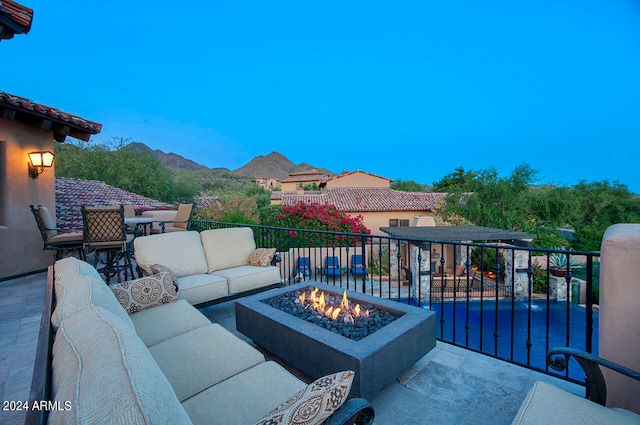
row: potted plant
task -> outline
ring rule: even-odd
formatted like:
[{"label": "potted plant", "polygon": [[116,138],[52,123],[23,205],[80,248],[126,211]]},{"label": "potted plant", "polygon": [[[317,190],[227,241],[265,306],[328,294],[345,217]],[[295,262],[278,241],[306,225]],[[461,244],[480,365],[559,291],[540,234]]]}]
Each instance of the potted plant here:
[{"label": "potted plant", "polygon": [[[572,269],[584,267],[584,262],[581,260],[570,254],[564,253],[551,253],[549,256],[550,272],[553,276],[564,277],[566,273],[569,269]],[[571,249],[568,250],[564,247],[560,247],[559,250],[567,251],[571,251]]]}]

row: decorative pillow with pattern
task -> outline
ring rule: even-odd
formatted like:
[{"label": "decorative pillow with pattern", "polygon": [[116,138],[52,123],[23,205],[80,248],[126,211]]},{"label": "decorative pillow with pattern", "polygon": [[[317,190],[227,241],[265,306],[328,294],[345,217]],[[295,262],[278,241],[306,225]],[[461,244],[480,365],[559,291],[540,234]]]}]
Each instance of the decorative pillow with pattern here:
[{"label": "decorative pillow with pattern", "polygon": [[178,284],[178,279],[175,275],[168,267],[158,264],[154,264],[150,266],[150,268],[153,274],[157,274],[164,273],[164,272],[169,273],[176,291],[176,293],[179,289]]},{"label": "decorative pillow with pattern", "polygon": [[271,262],[275,254],[276,248],[256,248],[250,255],[249,259],[248,264],[254,266],[259,266],[263,267],[268,266]]},{"label": "decorative pillow with pattern", "polygon": [[345,371],[321,377],[294,395],[288,400],[273,410],[255,425],[276,425],[280,424],[305,425],[321,424],[344,404],[349,394],[354,376],[354,371]]},{"label": "decorative pillow with pattern", "polygon": [[154,307],[159,305],[177,301],[177,295],[174,286],[171,273],[164,272],[109,286],[118,301],[129,314],[132,314],[142,310]]}]

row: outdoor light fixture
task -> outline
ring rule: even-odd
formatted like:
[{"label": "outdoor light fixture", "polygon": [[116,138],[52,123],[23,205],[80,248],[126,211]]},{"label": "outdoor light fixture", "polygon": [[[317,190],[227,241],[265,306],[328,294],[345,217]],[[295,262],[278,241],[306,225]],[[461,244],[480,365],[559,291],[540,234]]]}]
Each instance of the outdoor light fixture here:
[{"label": "outdoor light fixture", "polygon": [[39,174],[43,173],[46,169],[52,167],[54,159],[54,154],[49,151],[37,151],[28,153],[30,161],[28,164],[29,168],[29,174],[33,179],[37,178]]}]

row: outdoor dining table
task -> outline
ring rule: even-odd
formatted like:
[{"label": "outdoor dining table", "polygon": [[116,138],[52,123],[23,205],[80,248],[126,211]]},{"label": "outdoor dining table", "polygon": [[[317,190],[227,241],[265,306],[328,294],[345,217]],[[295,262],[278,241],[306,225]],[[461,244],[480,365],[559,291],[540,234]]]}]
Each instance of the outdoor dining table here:
[{"label": "outdoor dining table", "polygon": [[156,220],[152,217],[124,217],[124,223],[129,227],[134,227],[134,237],[147,235],[151,233],[151,230],[153,226],[153,221]]}]

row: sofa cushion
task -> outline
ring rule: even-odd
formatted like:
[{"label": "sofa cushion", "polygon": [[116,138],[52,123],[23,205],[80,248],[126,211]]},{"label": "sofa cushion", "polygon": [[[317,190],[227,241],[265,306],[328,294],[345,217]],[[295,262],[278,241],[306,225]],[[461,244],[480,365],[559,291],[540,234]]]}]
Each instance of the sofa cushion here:
[{"label": "sofa cushion", "polygon": [[133,329],[133,323],[112,292],[92,266],[83,261],[69,257],[58,261],[54,265],[55,278],[54,284],[56,299],[56,305],[52,315],[51,322],[55,330],[59,325],[60,321],[78,312],[91,306],[99,306],[108,310],[117,316]]},{"label": "sofa cushion", "polygon": [[280,270],[274,266],[261,267],[257,266],[249,266],[246,265],[223,270],[218,270],[212,274],[227,278],[228,289],[229,293],[237,293],[281,282]]},{"label": "sofa cushion", "polygon": [[109,286],[119,302],[128,314],[132,314],[142,310],[177,301],[177,294],[173,283],[175,278],[171,272],[164,272]]},{"label": "sofa cushion", "polygon": [[178,278],[207,272],[207,263],[202,246],[199,233],[195,231],[185,231],[181,232],[168,233],[139,237],[134,239],[135,257],[137,265],[147,273],[152,274],[151,265],[156,264],[161,264],[169,268]]},{"label": "sofa cushion", "polygon": [[249,255],[248,265],[265,267],[270,264],[272,260],[276,250],[275,248],[257,248]]},{"label": "sofa cushion", "polygon": [[258,421],[258,425],[298,424],[313,425],[320,425],[345,403],[349,393],[355,373],[351,371],[343,371],[319,378]]},{"label": "sofa cushion", "polygon": [[200,327],[210,325],[211,321],[194,307],[184,300],[179,300],[173,303],[165,304],[153,308],[140,311],[130,316],[137,334],[147,347],[151,346],[168,339]]},{"label": "sofa cushion", "polygon": [[178,298],[186,300],[193,305],[225,297],[228,293],[227,280],[223,277],[211,274],[197,274],[190,276],[185,276],[178,279],[178,284],[180,289],[178,292]]},{"label": "sofa cushion", "polygon": [[218,324],[212,324],[192,330],[164,341],[149,348],[151,353],[173,388],[180,401],[187,399],[200,392],[240,372],[264,361],[264,356],[257,350],[222,327]]},{"label": "sofa cushion", "polygon": [[295,377],[275,362],[268,361],[253,367],[201,392],[182,403],[194,424],[244,425],[254,423],[276,407],[289,399],[292,395],[306,387],[305,383]]},{"label": "sofa cushion", "polygon": [[190,420],[164,375],[145,346],[132,329],[108,311],[99,307],[91,307],[62,320],[53,345],[53,388],[54,400],[62,406],[70,406],[68,410],[52,410],[49,415],[49,424],[87,423],[132,424],[189,424]]},{"label": "sofa cushion", "polygon": [[239,266],[247,264],[250,255],[256,248],[252,229],[247,227],[239,227],[237,228],[228,228],[209,230],[203,231],[200,235],[208,266],[208,272]]},{"label": "sofa cushion", "polygon": [[605,407],[581,397],[563,390],[553,385],[538,381],[534,385],[521,405],[512,425],[518,424],[522,425],[531,424],[583,424],[587,423],[600,424],[614,424],[619,425],[640,423],[640,415],[621,409]]}]

